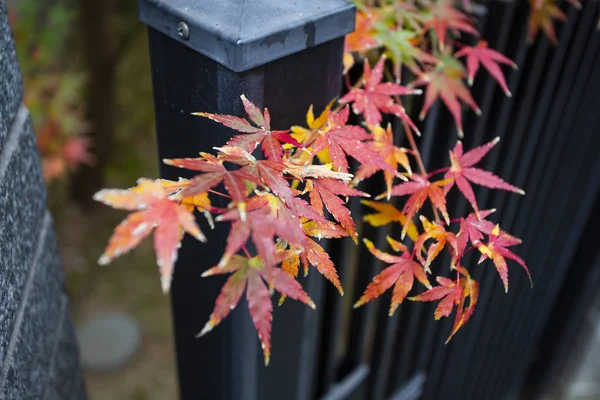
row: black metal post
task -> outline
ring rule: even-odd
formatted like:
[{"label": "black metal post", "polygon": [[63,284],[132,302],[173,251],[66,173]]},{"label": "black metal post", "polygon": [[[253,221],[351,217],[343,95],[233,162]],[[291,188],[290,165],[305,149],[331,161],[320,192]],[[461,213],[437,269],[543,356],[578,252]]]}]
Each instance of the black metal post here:
[{"label": "black metal post", "polygon": [[[354,6],[343,0],[313,0],[291,1],[268,0],[224,1],[192,0],[139,0],[139,17],[148,26],[159,152],[160,158],[193,157],[201,151],[211,152],[213,147],[222,145],[234,134],[231,130],[190,114],[197,111],[244,116],[240,95],[244,94],[259,106],[269,108],[274,128],[280,129],[304,122],[307,108],[312,103],[318,111],[340,93],[343,43],[343,36],[354,29]],[[313,365],[318,346],[314,332],[320,313],[289,301],[275,310],[272,341],[273,353],[270,367],[264,367],[259,343],[245,304],[241,304],[215,331],[199,339],[194,338],[210,315],[223,278],[200,278],[201,273],[218,262],[225,245],[227,230],[219,224],[208,236],[208,245],[185,239],[176,266],[171,292],[175,329],[181,399],[306,399],[314,397],[315,379]],[[161,177],[173,179],[180,177],[183,171],[161,164]],[[320,281],[309,279],[308,293],[318,300],[322,286]]]}]

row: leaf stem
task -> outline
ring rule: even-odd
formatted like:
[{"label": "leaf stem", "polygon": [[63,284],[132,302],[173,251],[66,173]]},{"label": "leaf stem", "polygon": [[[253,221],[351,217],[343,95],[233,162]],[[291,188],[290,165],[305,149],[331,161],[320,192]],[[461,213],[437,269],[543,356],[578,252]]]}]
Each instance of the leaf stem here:
[{"label": "leaf stem", "polygon": [[[405,121],[402,121],[405,132],[414,156],[417,162],[420,174],[424,177],[429,177],[426,171],[420,152],[418,148],[411,129]],[[432,209],[437,223],[440,223],[441,221],[439,214],[435,206],[432,203]],[[393,81],[394,79],[391,73],[388,68],[384,68],[384,72],[388,80]],[[399,96],[395,95],[394,98],[397,104],[402,104]]]},{"label": "leaf stem", "polygon": [[[417,162],[420,172],[424,177],[428,177],[420,152],[417,146],[412,132],[410,128],[407,123],[403,121],[404,129],[406,133],[407,138],[416,158]],[[431,204],[434,216],[437,223],[441,223],[441,219],[437,210],[435,206]]]},{"label": "leaf stem", "polygon": [[245,254],[248,258],[252,258],[252,257],[249,252],[245,245],[242,245],[242,248]]},{"label": "leaf stem", "polygon": [[350,83],[350,78],[348,73],[347,73],[345,74],[344,75],[344,79],[346,86],[346,87],[349,92],[352,88],[351,81]]},{"label": "leaf stem", "polygon": [[224,197],[231,199],[232,197],[223,193],[210,189],[209,188],[208,192]]},{"label": "leaf stem", "polygon": [[428,176],[419,150],[416,144],[414,137],[410,128],[406,122],[402,121],[407,138],[409,142],[411,148],[416,159],[420,174],[426,177]]},{"label": "leaf stem", "polygon": [[445,168],[441,168],[428,173],[427,177],[429,178],[430,177],[436,174],[448,171],[451,168],[449,167],[443,167]]},{"label": "leaf stem", "polygon": [[[357,80],[352,86],[349,86],[349,78],[348,74],[346,74],[347,78],[346,79],[346,85],[350,87],[348,87],[348,91],[350,91],[359,87],[363,84],[362,83],[364,75],[361,75]],[[335,114],[339,112],[346,104],[342,104],[338,102],[338,104],[331,112]]]}]

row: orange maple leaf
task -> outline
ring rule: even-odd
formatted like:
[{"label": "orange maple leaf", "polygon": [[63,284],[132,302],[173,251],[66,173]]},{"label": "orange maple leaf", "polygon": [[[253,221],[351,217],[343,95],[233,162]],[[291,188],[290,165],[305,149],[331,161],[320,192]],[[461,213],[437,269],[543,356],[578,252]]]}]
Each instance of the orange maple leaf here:
[{"label": "orange maple leaf", "polygon": [[[479,284],[471,278],[467,270],[460,266],[455,268],[457,271],[457,278],[455,281],[444,277],[437,277],[437,282],[441,285],[432,288],[425,292],[417,296],[408,299],[415,301],[428,302],[441,300],[434,313],[434,318],[437,320],[450,315],[455,305],[457,306],[456,316],[452,330],[446,341],[447,344],[456,333],[470,318],[477,302],[479,291]],[[465,302],[469,298],[469,305],[465,309]]]},{"label": "orange maple leaf", "polygon": [[532,288],[533,286],[532,277],[523,259],[519,257],[511,251],[506,248],[507,247],[516,245],[521,243],[520,240],[508,235],[504,235],[501,231],[498,224],[490,233],[488,242],[484,243],[477,239],[473,244],[481,252],[481,256],[479,263],[483,262],[485,259],[490,258],[493,262],[502,280],[506,293],[508,290],[508,271],[506,258],[514,260],[524,268],[529,278]]},{"label": "orange maple leaf", "polygon": [[399,304],[401,304],[413,286],[415,278],[425,286],[431,288],[425,272],[422,266],[418,263],[414,261],[412,255],[405,246],[398,242],[393,243],[396,248],[403,253],[401,256],[395,256],[376,249],[371,241],[364,239],[364,243],[372,254],[379,259],[392,265],[387,267],[378,275],[373,280],[367,287],[364,293],[354,306],[356,308],[378,297],[392,286],[394,286],[389,315],[393,315]]},{"label": "orange maple leaf", "polygon": [[[245,289],[249,311],[263,349],[265,365],[269,363],[271,345],[270,341],[273,309],[269,288],[274,289],[286,296],[304,303],[314,309],[315,305],[303,289],[300,284],[279,268],[265,266],[258,257],[249,258],[235,255],[224,265],[211,268],[201,275],[204,277],[217,274],[233,273],[223,286],[216,300],[214,309],[210,316],[208,321],[197,337],[201,336],[209,332],[223,320],[238,304]],[[281,254],[277,262],[281,262],[281,258],[286,256]]]},{"label": "orange maple leaf", "polygon": [[116,229],[99,261],[101,265],[109,263],[113,259],[127,252],[137,245],[154,230],[154,245],[157,258],[157,263],[160,269],[163,292],[168,292],[172,278],[173,269],[184,230],[200,241],[207,241],[196,223],[193,214],[187,206],[179,204],[179,200],[169,197],[169,193],[161,183],[147,179],[140,179],[137,186],[126,190],[101,190],[94,195],[94,199],[115,208],[133,211]]},{"label": "orange maple leaf", "polygon": [[[448,180],[442,180],[431,182],[425,177],[419,174],[413,173],[409,182],[402,183],[393,187],[391,193],[392,196],[401,196],[410,195],[405,204],[403,211],[406,215],[407,220],[411,220],[429,197],[433,206],[441,212],[443,217],[447,224],[449,224],[449,217],[447,212],[445,195],[442,187],[448,183]],[[403,226],[402,235],[403,239],[409,227],[409,224]]]}]

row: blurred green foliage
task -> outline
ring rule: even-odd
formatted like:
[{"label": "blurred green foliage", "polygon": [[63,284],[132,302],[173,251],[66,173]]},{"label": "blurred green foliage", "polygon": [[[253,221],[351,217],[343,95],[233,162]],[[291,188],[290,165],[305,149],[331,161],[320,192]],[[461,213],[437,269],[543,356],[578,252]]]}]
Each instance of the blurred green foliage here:
[{"label": "blurred green foliage", "polygon": [[[85,68],[83,45],[79,17],[82,0],[18,0],[9,4],[9,16],[17,48],[17,53],[25,83],[25,93],[24,102],[29,109],[38,135],[38,145],[47,182],[61,181],[60,185],[51,186],[54,193],[67,185],[69,176],[82,163],[93,164],[93,142],[85,138],[90,126],[86,118],[86,86],[90,73]],[[129,186],[139,175],[156,174],[155,144],[153,131],[152,92],[145,29],[137,20],[135,2],[113,0],[110,7],[109,24],[111,47],[119,49],[113,61],[117,72],[117,89],[114,100],[117,110],[115,130],[115,147],[105,173],[109,181]]]},{"label": "blurred green foliage", "polygon": [[24,80],[25,88],[24,103],[29,109],[36,129],[38,140],[38,148],[42,157],[44,176],[47,182],[64,177],[81,163],[93,163],[93,157],[88,151],[89,141],[83,137],[87,129],[82,98],[82,90],[85,86],[86,74],[78,65],[73,37],[73,27],[77,26],[77,7],[73,1],[60,1],[18,0],[9,11],[19,60]]}]

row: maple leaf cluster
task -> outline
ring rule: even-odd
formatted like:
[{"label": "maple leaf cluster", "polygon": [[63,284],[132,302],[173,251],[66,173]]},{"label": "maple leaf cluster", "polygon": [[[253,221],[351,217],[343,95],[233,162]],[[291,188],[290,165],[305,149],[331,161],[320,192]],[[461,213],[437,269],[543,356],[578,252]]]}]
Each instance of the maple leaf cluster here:
[{"label": "maple leaf cluster", "polygon": [[[141,179],[136,186],[126,190],[102,190],[95,195],[95,199],[113,207],[133,211],[117,228],[100,260],[104,264],[129,251],[154,231],[154,245],[164,292],[169,290],[177,254],[185,232],[204,242],[206,238],[194,219],[193,210],[201,211],[211,223],[229,223],[230,229],[220,262],[203,275],[231,273],[216,302],[215,308],[200,335],[210,332],[236,306],[245,290],[249,309],[263,347],[266,363],[270,355],[270,335],[272,314],[271,291],[276,290],[285,298],[296,299],[314,308],[314,304],[296,279],[301,264],[305,274],[312,265],[343,294],[343,289],[335,266],[318,240],[347,237],[358,242],[355,224],[346,205],[346,199],[351,196],[371,197],[353,186],[347,158],[353,158],[370,170],[362,169],[361,178],[382,170],[390,183],[396,177],[406,179],[397,169],[398,163],[411,172],[405,149],[394,148],[388,131],[373,127],[374,135],[360,126],[348,125],[350,110],[348,106],[331,110],[331,103],[316,120],[311,107],[307,115],[307,128],[295,127],[285,130],[273,130],[268,109],[261,110],[244,96],[240,96],[248,118],[199,112],[195,115],[210,119],[239,133],[213,154],[200,152],[199,157],[163,160],[166,164],[196,172],[196,177],[175,181]],[[390,94],[408,94],[416,91],[393,84],[379,84],[380,78],[370,80],[383,94],[369,94],[363,104],[368,108],[373,100],[377,106],[395,110]],[[230,201],[226,208],[215,207],[210,200],[215,196],[225,197]],[[373,72],[381,75],[382,62]]]},{"label": "maple leaf cluster", "polygon": [[[237,305],[244,294],[268,364],[271,352],[272,292],[280,292],[280,305],[287,297],[316,307],[297,280],[301,266],[305,276],[312,265],[343,295],[342,281],[321,240],[347,237],[359,244],[355,223],[346,204],[349,197],[374,197],[377,201],[363,199],[363,204],[375,212],[363,216],[365,221],[376,227],[400,223],[400,238],[387,238],[396,255],[381,251],[365,237],[363,242],[372,255],[389,265],[376,275],[354,306],[359,307],[392,288],[390,315],[407,299],[414,301],[440,301],[433,316],[437,319],[455,314],[454,324],[448,340],[471,318],[477,302],[480,287],[463,264],[464,255],[472,251],[480,253],[480,263],[489,259],[507,292],[508,288],[508,259],[517,262],[529,274],[525,262],[508,248],[522,242],[501,229],[499,225],[487,219],[495,210],[481,210],[471,184],[523,194],[522,190],[476,165],[498,142],[498,138],[466,152],[459,140],[450,152],[448,167],[427,174],[413,134],[421,135],[403,102],[422,93],[418,86],[426,86],[422,118],[439,96],[452,114],[462,137],[461,101],[479,110],[463,80],[472,81],[482,64],[510,96],[500,65],[514,63],[482,42],[475,46],[458,45],[454,33],[477,34],[469,16],[448,3],[426,3],[420,8],[407,3],[385,3],[376,11],[363,7],[357,21],[357,35],[348,37],[347,49],[365,55],[385,46],[376,64],[365,58],[362,75],[335,104],[333,100],[317,117],[311,105],[306,116],[306,126],[293,126],[280,131],[272,128],[270,111],[261,109],[242,95],[241,99],[247,118],[201,112],[194,114],[235,130],[236,134],[213,153],[201,153],[195,158],[166,159],[166,164],[196,172],[194,178],[175,181],[141,179],[136,186],[126,190],[101,190],[94,198],[116,208],[133,212],[118,226],[99,262],[103,264],[129,251],[154,231],[154,244],[163,290],[168,292],[182,237],[186,233],[203,242],[208,240],[194,219],[194,210],[204,214],[210,225],[227,224],[230,228],[220,261],[202,275],[230,274],[215,302],[215,307],[199,336],[213,330]],[[473,209],[467,216],[450,215],[446,196],[455,186]],[[360,183],[382,172],[385,184],[382,193],[365,193]],[[400,122],[411,148],[400,148],[396,130],[383,125],[385,115]],[[451,260],[447,274],[431,265],[446,251]],[[401,65],[414,72],[417,78],[406,86],[399,83]],[[363,125],[350,124],[350,109],[361,118]],[[228,200],[227,207],[214,206],[215,195]],[[433,218],[425,218],[424,205],[430,204]],[[381,199],[404,201],[401,209]],[[350,158],[359,166],[352,172]],[[458,60],[465,57],[466,69]]]},{"label": "maple leaf cluster", "polygon": [[[415,301],[432,301],[441,300],[435,312],[435,319],[449,316],[454,306],[457,306],[454,325],[448,340],[467,322],[473,312],[478,297],[479,285],[462,265],[463,256],[472,249],[481,253],[479,264],[487,259],[491,259],[507,292],[508,290],[508,274],[507,259],[515,261],[524,268],[531,282],[531,277],[525,262],[508,248],[522,243],[519,239],[501,230],[499,225],[485,219],[496,210],[479,210],[471,183],[494,189],[501,189],[524,195],[522,190],[509,184],[490,172],[474,167],[498,142],[498,138],[490,142],[464,153],[462,144],[459,140],[450,154],[450,166],[434,173],[425,175],[412,173],[409,182],[400,183],[390,189],[391,196],[407,197],[402,211],[391,204],[368,201],[362,201],[365,205],[375,210],[375,213],[365,215],[364,220],[376,228],[392,223],[399,223],[402,227],[401,240],[405,239],[406,233],[413,244],[411,251],[406,244],[388,237],[388,241],[393,250],[401,253],[398,257],[376,250],[373,244],[365,239],[365,243],[372,254],[381,260],[392,264],[375,277],[354,307],[358,307],[378,297],[394,285],[390,311],[390,316],[406,298],[414,283],[414,277],[427,288],[427,292],[408,298]],[[465,217],[450,219],[446,205],[446,195],[455,185],[474,210]],[[431,287],[427,275],[432,273],[430,266],[445,248],[451,255],[450,271],[454,271],[455,279],[438,276],[436,280],[440,286]],[[422,226],[421,234],[412,221],[427,201],[435,212],[436,220],[430,222],[423,214],[419,215]],[[437,174],[444,174],[441,180],[432,179]],[[465,299],[469,299],[469,306],[465,308]]]},{"label": "maple leaf cluster", "polygon": [[[207,239],[195,221],[193,210],[201,211],[210,222],[231,224],[221,261],[202,275],[231,274],[216,301],[215,308],[199,336],[209,332],[225,318],[246,292],[250,312],[264,351],[265,361],[269,361],[272,312],[271,290],[276,290],[285,298],[295,299],[315,308],[314,304],[296,279],[301,264],[306,275],[311,264],[344,295],[335,266],[318,240],[347,237],[358,242],[355,225],[344,199],[350,196],[371,197],[355,187],[363,180],[380,171],[384,173],[387,190],[381,197],[408,196],[404,208],[400,211],[390,204],[368,201],[363,203],[379,212],[364,216],[374,227],[396,222],[402,225],[402,240],[406,234],[414,242],[412,252],[402,242],[389,238],[389,243],[401,255],[395,256],[379,251],[365,238],[365,245],[373,255],[391,265],[376,277],[356,304],[360,306],[394,286],[390,314],[406,299],[416,280],[430,290],[410,299],[418,301],[442,300],[435,317],[449,316],[454,303],[458,308],[453,334],[469,319],[477,299],[477,284],[460,264],[463,256],[468,250],[476,249],[493,261],[504,284],[508,289],[507,258],[519,262],[526,269],[525,263],[507,248],[521,242],[485,219],[491,212],[479,211],[470,183],[522,193],[522,191],[490,173],[474,166],[496,144],[496,140],[465,153],[459,141],[450,153],[451,166],[440,172],[445,174],[439,181],[411,170],[411,150],[394,146],[393,129],[380,127],[381,113],[391,110],[402,119],[406,118],[392,96],[399,93],[413,94],[394,82],[379,90],[383,58],[372,71],[368,69],[364,86],[342,98],[336,111],[329,105],[316,120],[311,107],[307,115],[308,128],[296,127],[284,131],[271,129],[269,110],[262,111],[242,95],[242,100],[249,120],[235,116],[197,113],[239,132],[214,154],[200,153],[199,157],[163,160],[169,165],[198,172],[194,178],[176,181],[140,179],[135,187],[125,190],[101,190],[94,198],[112,207],[133,211],[117,228],[100,260],[104,264],[132,249],[154,231],[154,245],[164,292],[169,290],[179,246],[185,232],[203,242]],[[459,232],[451,232],[445,196],[455,184],[473,206],[473,213],[459,221]],[[440,277],[436,280],[444,287],[432,287],[429,280],[430,265],[445,247],[452,253],[452,270],[457,271],[457,280]],[[348,125],[349,109],[345,102],[362,102],[358,112],[368,120],[369,132],[360,126]],[[421,214],[423,233],[412,221],[427,201],[444,217],[431,223]],[[212,196],[225,196],[230,202],[226,208],[215,207],[210,201]],[[355,176],[349,173],[348,156],[361,163]],[[265,159],[254,157],[259,148]]]},{"label": "maple leaf cluster", "polygon": [[[344,73],[348,72],[356,61],[364,58],[371,59],[383,53],[393,62],[392,74],[398,82],[403,77],[402,68],[407,68],[416,78],[409,87],[425,87],[425,98],[420,110],[420,119],[424,118],[434,103],[440,99],[453,117],[459,136],[463,137],[462,108],[464,104],[479,116],[481,111],[471,94],[470,88],[481,66],[493,77],[507,96],[512,96],[502,70],[503,65],[516,69],[516,64],[506,56],[488,46],[487,41],[479,40],[479,34],[475,26],[476,18],[471,16],[472,8],[470,0],[430,1],[411,2],[400,0],[379,1],[353,0],[358,8],[355,31],[346,37],[344,60]],[[530,7],[527,36],[528,43],[532,43],[541,29],[552,43],[556,45],[555,21],[565,21],[566,17],[561,9],[559,0],[527,0]],[[575,7],[582,8],[578,0],[566,0]],[[476,41],[476,45],[464,45]]]}]

